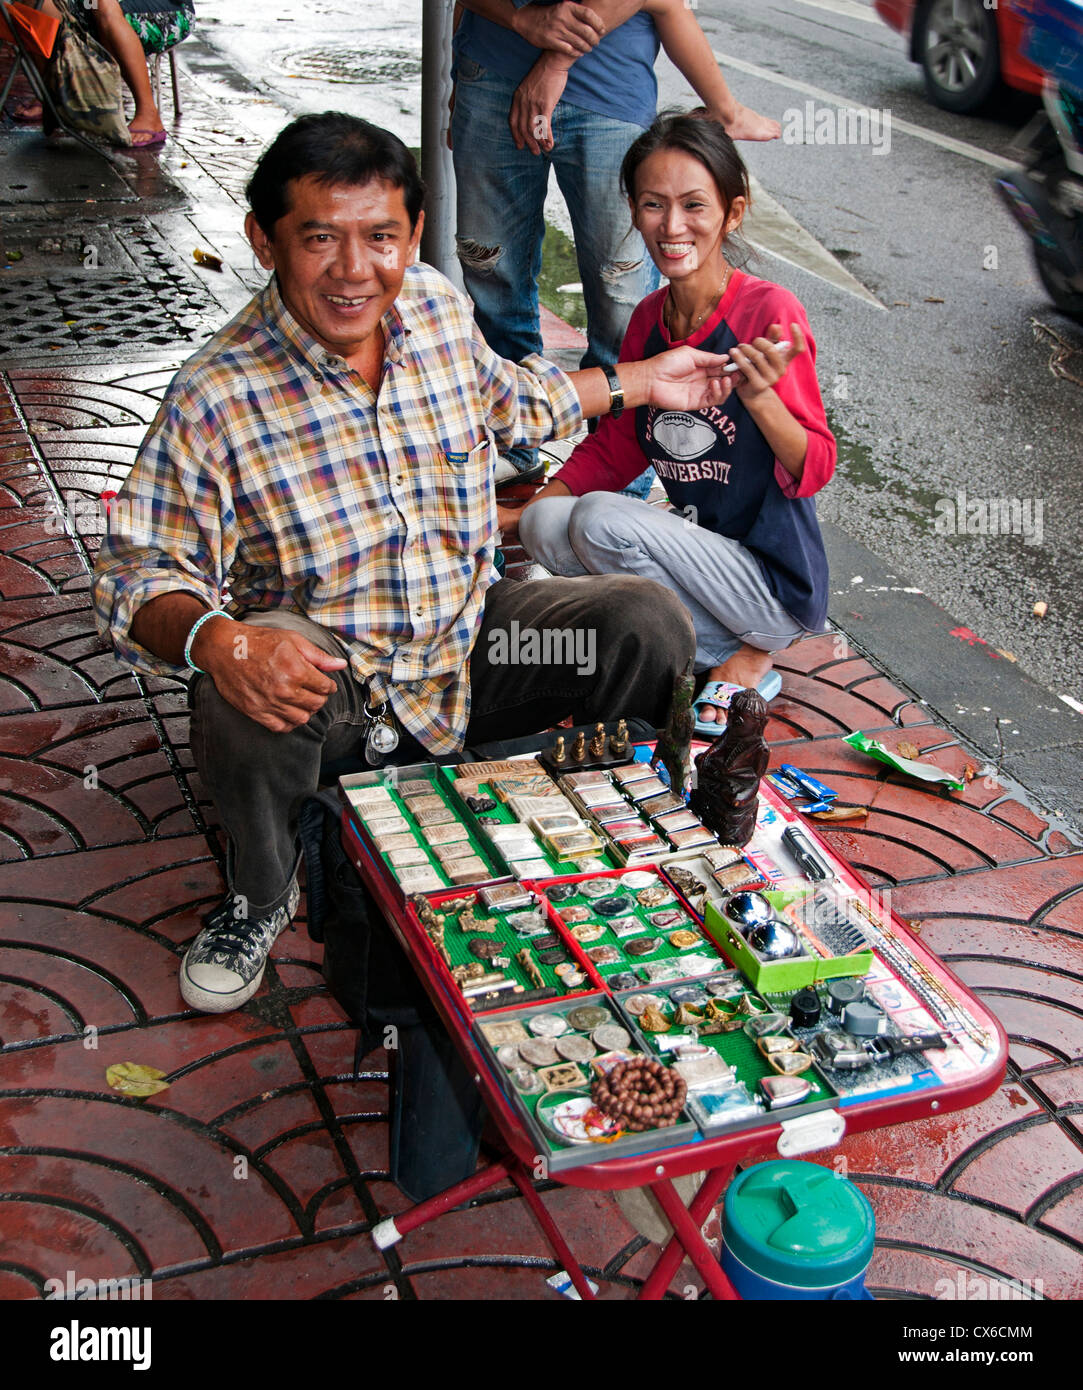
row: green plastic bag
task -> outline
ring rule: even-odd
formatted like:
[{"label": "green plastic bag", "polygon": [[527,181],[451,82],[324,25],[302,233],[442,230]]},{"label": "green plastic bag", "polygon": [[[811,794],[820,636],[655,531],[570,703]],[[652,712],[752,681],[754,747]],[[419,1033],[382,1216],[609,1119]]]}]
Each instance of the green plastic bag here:
[{"label": "green plastic bag", "polygon": [[963,790],[966,782],[937,767],[899,756],[889,750],[882,744],[869,738],[861,732],[856,732],[842,740],[859,751],[896,770],[929,783],[946,785],[956,790]]}]

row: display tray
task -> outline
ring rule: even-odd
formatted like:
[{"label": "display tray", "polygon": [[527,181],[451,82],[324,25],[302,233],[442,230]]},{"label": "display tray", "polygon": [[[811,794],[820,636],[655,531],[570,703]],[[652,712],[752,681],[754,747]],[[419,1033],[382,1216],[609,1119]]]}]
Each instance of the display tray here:
[{"label": "display tray", "polygon": [[[479,891],[471,888],[408,897],[405,909],[424,935],[435,967],[467,1010],[477,1013],[516,1007],[537,1009],[556,1000],[577,998],[600,987],[601,980],[561,924],[549,918],[544,900],[526,884],[490,885],[491,893],[519,891],[533,898],[531,905],[489,909]],[[492,982],[492,991],[483,990],[484,978],[466,979],[463,972],[480,967],[505,978]],[[472,942],[482,943],[483,951],[503,947],[491,962],[470,950]],[[542,931],[527,935],[527,916],[535,918]],[[535,964],[541,983],[532,978],[525,963],[526,955]],[[538,947],[537,941],[556,938],[554,946]],[[566,978],[560,971],[566,965],[573,973]],[[561,960],[541,959],[541,955],[561,956]],[[492,930],[476,924],[494,923]]]},{"label": "display tray", "polygon": [[[449,796],[463,820],[470,824],[476,838],[485,842],[491,859],[500,864],[505,874],[524,877],[503,852],[500,844],[492,839],[489,832],[527,824],[518,818],[507,800],[498,795],[492,781],[455,777],[455,766],[440,769],[440,775]],[[537,866],[529,871],[529,876],[539,878],[573,875],[583,872],[578,861],[584,858],[597,859],[605,868],[614,867],[619,863],[607,850],[607,842],[601,838],[598,849],[570,858],[561,858],[548,849],[539,835],[529,831],[537,846]],[[525,761],[519,774],[503,774],[499,780],[514,782],[516,777],[527,779],[532,771],[540,774],[555,794],[560,790],[532,759]],[[481,796],[495,803],[491,809],[483,813],[474,813],[456,784],[461,780],[467,784],[470,796]],[[567,808],[584,819],[580,808],[563,795],[553,795],[555,808]],[[488,826],[480,818],[484,814],[496,823]],[[524,789],[522,795],[530,794]]]},{"label": "display tray", "polygon": [[507,867],[493,856],[488,845],[461,811],[459,800],[450,796],[439,766],[425,763],[342,776],[339,780],[340,795],[345,803],[344,826],[362,842],[401,896],[457,886],[455,863],[465,865],[470,877],[462,882],[471,886],[506,877]]},{"label": "display tray", "polygon": [[[779,1075],[746,1030],[771,1019],[772,1005],[749,986],[737,970],[728,970],[706,977],[621,992],[615,998],[622,1014],[650,1052],[668,1064],[677,1062],[679,1071],[690,1065],[688,1109],[705,1135],[734,1132],[779,1119],[787,1119],[837,1105],[838,1091],[821,1068],[809,1057],[810,1065],[793,1076],[808,1086],[808,1095],[796,1103],[770,1104],[760,1082]],[[704,1075],[700,1084],[695,1084],[697,1070],[708,1073],[714,1068],[701,1049],[707,1049],[735,1071],[735,1080],[761,1108],[748,1114],[741,1111],[741,1096],[723,1080]],[[787,1021],[772,1028],[772,1037],[794,1042],[791,1053],[804,1055],[800,1038]],[[646,1003],[652,1004],[659,1020],[671,1024],[666,1031],[650,1029]],[[680,1010],[686,1009],[690,1024],[681,1027]],[[709,1108],[705,1103],[709,1094],[718,1098]],[[703,1022],[691,1023],[692,1016],[700,1016]],[[704,1031],[713,1027],[726,1031]]]},{"label": "display tray", "polygon": [[[590,1086],[600,1067],[618,1060],[650,1055],[637,1029],[627,1024],[608,995],[597,993],[544,1005],[544,1009],[519,1009],[489,1014],[475,1023],[473,1031],[500,1085],[518,1111],[547,1169],[556,1172],[608,1158],[628,1157],[700,1141],[700,1131],[684,1109],[675,1124],[637,1132],[605,1133],[595,1129],[591,1139],[581,1127],[579,1143],[560,1129],[562,1114],[558,1108],[569,1102],[591,1115]],[[547,1077],[555,1086],[560,1079],[551,1072],[551,1066],[575,1068],[579,1076],[567,1075],[569,1083],[549,1093],[543,1090],[522,1091],[515,1082],[527,1079],[531,1087],[545,1087]],[[620,1029],[627,1040],[620,1048],[607,1048],[604,1030],[599,1037],[599,1028]],[[542,1027],[553,1030],[558,1025],[546,1022],[556,1017],[565,1026],[558,1036],[535,1033],[530,1024],[542,1014]],[[527,1059],[531,1054],[540,1057],[547,1044],[556,1061],[534,1067]],[[585,1009],[596,1011],[588,1027],[576,1027],[576,1012]],[[577,1063],[561,1056],[561,1045],[585,1058]],[[517,1049],[526,1044],[527,1057]],[[530,1053],[534,1044],[540,1045],[538,1053]]]},{"label": "display tray", "polygon": [[[552,920],[576,940],[607,988],[623,988],[622,976],[634,975],[639,987],[662,975],[677,979],[719,968],[718,953],[677,891],[652,866],[576,876],[559,882],[539,882],[535,885],[545,897]],[[658,943],[647,953],[642,948],[649,940]],[[656,902],[644,901],[644,897],[662,899]],[[677,933],[684,933],[684,938],[673,939]]]}]

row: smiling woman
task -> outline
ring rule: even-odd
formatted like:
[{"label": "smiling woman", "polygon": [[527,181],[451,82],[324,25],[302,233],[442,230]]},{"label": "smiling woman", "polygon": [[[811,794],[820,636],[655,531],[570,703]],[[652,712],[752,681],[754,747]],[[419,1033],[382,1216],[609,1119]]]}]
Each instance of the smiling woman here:
[{"label": "smiling woman", "polygon": [[[821,629],[826,611],[827,563],[811,497],[832,475],[836,444],[828,429],[814,368],[814,346],[803,308],[787,291],[742,273],[727,258],[729,239],[740,226],[749,200],[747,171],[722,125],[696,114],[663,116],[630,147],[620,176],[636,228],[669,287],[645,298],[633,313],[620,359],[647,357],[681,344],[726,355],[730,370],[719,399],[693,411],[640,408],[633,415],[606,419],[595,434],[578,445],[560,473],[519,515],[501,515],[508,528],[518,523],[525,549],[553,573],[569,576],[626,572],[652,578],[677,594],[693,619],[697,637],[696,668],[707,676],[697,727],[704,733],[717,729],[724,684],[778,692],[772,656],[805,631]],[[616,493],[648,463],[653,465],[674,508],[671,512]]]}]

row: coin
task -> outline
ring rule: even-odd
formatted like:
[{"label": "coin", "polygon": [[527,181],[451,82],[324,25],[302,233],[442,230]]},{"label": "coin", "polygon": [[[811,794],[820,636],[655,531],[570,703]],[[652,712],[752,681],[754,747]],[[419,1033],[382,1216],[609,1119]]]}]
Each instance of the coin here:
[{"label": "coin", "polygon": [[566,962],[567,958],[566,952],[560,946],[546,950],[540,950],[536,951],[537,959],[543,964],[555,966],[560,964]]},{"label": "coin", "polygon": [[[554,1014],[539,1014],[527,1021],[527,1026],[531,1032],[537,1036],[552,1038],[558,1037],[567,1031],[567,1024],[563,1018]],[[569,977],[565,976],[566,983]]]},{"label": "coin", "polygon": [[519,1044],[518,1050],[523,1060],[535,1067],[542,1067],[556,1064],[559,1060],[559,1055],[553,1043],[546,1040],[536,1039]]},{"label": "coin", "polygon": [[583,1032],[589,1032],[609,1021],[610,1015],[607,1009],[594,1005],[582,1005],[572,1010],[566,1015],[567,1021],[573,1028]]},{"label": "coin", "polygon": [[628,941],[624,949],[628,955],[637,957],[651,954],[661,946],[661,938],[655,937],[647,937]]},{"label": "coin", "polygon": [[617,991],[634,988],[639,984],[638,976],[633,972],[629,971],[609,976],[607,980],[607,985],[610,990]]},{"label": "coin", "polygon": [[649,1007],[659,1008],[666,1002],[660,997],[653,994],[638,994],[629,997],[624,1003],[624,1007],[634,1016],[639,1016]]},{"label": "coin", "polygon": [[687,949],[701,944],[702,939],[697,932],[689,929],[681,929],[671,933],[669,938],[671,945],[678,949]]},{"label": "coin", "polygon": [[563,976],[563,984],[570,989],[577,988],[585,982],[586,978],[585,974],[579,970],[572,970]]},{"label": "coin", "polygon": [[561,910],[561,915],[564,921],[568,923],[584,922],[590,918],[592,912],[586,906],[573,904]]},{"label": "coin", "polygon": [[618,1050],[627,1047],[631,1040],[630,1035],[626,1030],[615,1024],[606,1023],[596,1028],[592,1034],[592,1040],[598,1048],[604,1051]]},{"label": "coin", "polygon": [[519,1065],[520,1060],[520,1056],[518,1048],[510,1044],[505,1044],[498,1049],[497,1054],[498,1061],[505,1067],[511,1069]]},{"label": "coin", "polygon": [[605,897],[613,892],[613,880],[602,878],[584,880],[578,884],[578,890],[581,895],[591,898]]},{"label": "coin", "polygon": [[591,922],[584,922],[573,925],[570,930],[573,936],[582,943],[596,941],[602,936],[606,929],[602,924]]},{"label": "coin", "polygon": [[558,884],[549,885],[544,892],[551,902],[561,902],[576,895],[578,891],[578,884]]},{"label": "coin", "polygon": [[622,958],[620,952],[614,947],[610,945],[600,945],[589,949],[586,954],[593,964],[599,966],[619,963]]},{"label": "coin", "polygon": [[620,876],[620,884],[634,891],[649,889],[657,883],[656,875],[643,870],[626,872]]},{"label": "coin", "polygon": [[573,1062],[588,1062],[597,1052],[594,1046],[588,1039],[577,1034],[571,1034],[558,1040],[556,1044],[556,1051],[567,1060]]}]

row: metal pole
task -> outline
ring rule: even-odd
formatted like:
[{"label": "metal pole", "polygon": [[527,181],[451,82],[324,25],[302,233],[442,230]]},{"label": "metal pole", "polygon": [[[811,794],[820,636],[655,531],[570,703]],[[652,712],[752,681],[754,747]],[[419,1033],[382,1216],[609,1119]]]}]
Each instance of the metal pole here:
[{"label": "metal pole", "polygon": [[451,87],[451,42],[454,5],[448,0],[422,0],[423,19],[422,88],[421,123],[422,127],[421,168],[427,187],[425,226],[421,246],[421,258],[441,271],[461,289],[463,284],[455,249],[455,186],[452,156],[447,144]]}]

